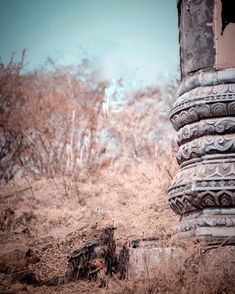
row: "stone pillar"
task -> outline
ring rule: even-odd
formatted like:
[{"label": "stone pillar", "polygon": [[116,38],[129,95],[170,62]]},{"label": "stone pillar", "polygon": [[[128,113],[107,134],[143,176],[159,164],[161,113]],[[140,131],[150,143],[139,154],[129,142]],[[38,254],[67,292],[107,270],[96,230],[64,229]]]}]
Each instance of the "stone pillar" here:
[{"label": "stone pillar", "polygon": [[181,216],[181,220],[176,230],[176,236],[180,238],[193,238],[204,239],[209,242],[215,242],[223,240],[229,243],[235,243],[235,2],[230,0],[179,0],[178,6],[180,56],[181,81],[176,100],[171,111],[170,119],[177,132],[177,142],[179,147],[177,155],[177,160],[180,166],[180,170],[174,179],[169,189],[169,203],[173,211]]}]

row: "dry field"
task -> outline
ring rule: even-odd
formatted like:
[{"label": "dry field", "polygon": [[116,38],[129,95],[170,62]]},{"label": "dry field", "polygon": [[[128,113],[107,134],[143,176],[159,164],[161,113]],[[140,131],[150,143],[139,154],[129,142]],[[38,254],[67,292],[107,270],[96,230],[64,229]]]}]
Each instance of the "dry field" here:
[{"label": "dry field", "polygon": [[[115,234],[117,249],[130,240],[152,238],[163,240],[167,247],[171,245],[170,238],[174,226],[179,220],[168,207],[167,198],[167,189],[177,169],[172,129],[168,120],[168,114],[177,86],[177,82],[162,87],[149,87],[126,93],[125,98],[116,93],[109,102],[104,94],[109,82],[97,82],[94,73],[89,71],[89,63],[85,60],[75,68],[59,68],[50,60],[51,70],[42,69],[35,72],[22,75],[23,62],[17,63],[12,59],[6,67],[0,62],[0,263],[0,293],[159,293],[234,293],[234,251],[222,246],[212,249],[208,254],[203,244],[189,244],[185,256],[171,265],[163,260],[156,271],[154,280],[139,281],[121,280],[117,277],[109,278],[105,288],[100,288],[97,281],[79,281],[53,286],[37,284],[37,280],[44,281],[65,275],[67,268],[67,257],[71,252],[84,246],[96,232],[103,228],[112,226],[116,227]],[[26,284],[20,278],[25,271],[34,273],[25,277]],[[123,81],[117,81],[121,89]]]},{"label": "dry field", "polygon": [[[118,250],[127,241],[149,237],[159,238],[165,240],[166,247],[171,245],[169,237],[174,226],[178,219],[169,208],[167,204],[166,194],[162,187],[164,186],[157,177],[152,165],[141,165],[136,169],[120,176],[112,177],[105,174],[89,178],[85,173],[74,183],[68,178],[44,179],[32,182],[30,188],[26,182],[11,182],[1,187],[1,244],[0,269],[6,272],[1,274],[1,293],[144,293],[234,293],[235,277],[234,250],[224,247],[217,246],[209,251],[201,244],[189,244],[186,253],[172,265],[163,260],[156,270],[156,279],[149,281],[133,281],[127,280],[121,281],[114,277],[109,279],[105,288],[99,288],[99,282],[80,281],[54,286],[42,285],[38,286],[21,283],[15,277],[17,272],[27,269],[33,270],[37,279],[44,280],[52,279],[65,274],[67,267],[67,256],[73,251],[81,247],[101,228],[114,225],[117,229],[114,233]],[[24,254],[30,248],[33,253],[31,257],[25,258]]]}]

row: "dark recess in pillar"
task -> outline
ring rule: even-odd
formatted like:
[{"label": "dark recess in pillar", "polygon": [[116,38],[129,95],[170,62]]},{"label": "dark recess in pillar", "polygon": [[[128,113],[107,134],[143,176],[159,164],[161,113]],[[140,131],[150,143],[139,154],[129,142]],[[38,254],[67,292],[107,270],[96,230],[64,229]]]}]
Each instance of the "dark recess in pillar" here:
[{"label": "dark recess in pillar", "polygon": [[182,71],[181,54],[181,49],[180,44],[181,36],[181,32],[179,28],[180,28],[181,12],[181,6],[182,0],[177,0],[177,6],[178,14],[177,12],[178,18],[178,38],[179,50],[180,66],[181,79],[182,79],[182,75],[183,69]]},{"label": "dark recess in pillar", "polygon": [[221,0],[222,4],[222,10],[221,14],[222,22],[222,27],[221,34],[222,36],[225,29],[229,23],[235,23],[235,1],[233,0]]}]

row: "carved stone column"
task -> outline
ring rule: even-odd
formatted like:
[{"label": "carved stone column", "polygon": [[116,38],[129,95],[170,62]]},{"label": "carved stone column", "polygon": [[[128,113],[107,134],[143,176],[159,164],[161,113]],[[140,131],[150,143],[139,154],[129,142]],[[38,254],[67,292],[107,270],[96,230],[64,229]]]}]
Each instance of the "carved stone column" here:
[{"label": "carved stone column", "polygon": [[174,179],[169,189],[169,200],[172,210],[181,216],[181,221],[177,228],[176,236],[183,238],[202,238],[210,242],[222,240],[231,243],[235,243],[235,22],[235,5],[233,0],[182,0],[178,2],[181,82],[176,101],[173,106],[170,119],[177,132],[177,141],[179,148],[177,155],[177,160],[180,166],[180,170]]}]

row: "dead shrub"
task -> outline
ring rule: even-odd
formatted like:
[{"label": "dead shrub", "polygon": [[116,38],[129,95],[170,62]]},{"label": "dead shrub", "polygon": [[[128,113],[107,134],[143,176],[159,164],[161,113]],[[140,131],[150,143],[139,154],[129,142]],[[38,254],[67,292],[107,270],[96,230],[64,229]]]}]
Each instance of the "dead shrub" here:
[{"label": "dead shrub", "polygon": [[[83,170],[90,174],[103,170],[109,170],[115,173],[122,173],[143,161],[155,162],[157,169],[172,177],[171,165],[166,164],[162,165],[162,158],[169,156],[166,151],[172,139],[171,127],[168,121],[168,112],[177,83],[170,84],[162,90],[157,87],[149,87],[133,92],[126,92],[126,96],[122,97],[122,107],[116,105],[120,98],[117,91],[109,98],[108,113],[106,109],[107,99],[105,92],[108,88],[108,81],[98,82],[94,73],[90,70],[88,60],[83,60],[79,65],[71,67],[59,67],[50,60],[45,68],[22,75],[24,63],[24,52],[20,63],[15,62],[13,56],[7,66],[0,62],[0,161],[1,165],[0,182],[7,182],[16,177],[24,177],[28,179],[71,175],[77,177]],[[116,87],[122,87],[121,80]]]}]

